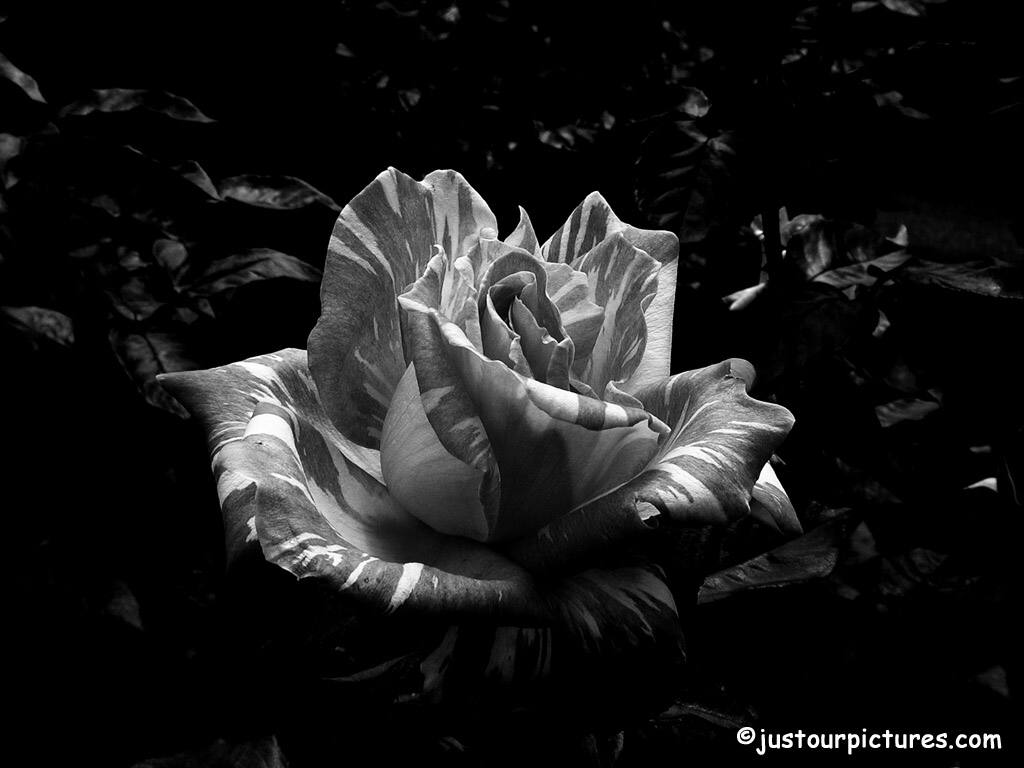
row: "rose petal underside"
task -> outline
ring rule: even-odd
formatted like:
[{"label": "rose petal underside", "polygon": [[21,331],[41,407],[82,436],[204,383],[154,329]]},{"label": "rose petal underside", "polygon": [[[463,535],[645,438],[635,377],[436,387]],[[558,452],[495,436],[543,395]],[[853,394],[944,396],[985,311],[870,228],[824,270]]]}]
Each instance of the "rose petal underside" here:
[{"label": "rose petal underside", "polygon": [[377,449],[389,401],[406,367],[401,342],[396,295],[420,277],[439,243],[451,264],[474,248],[482,228],[496,229],[496,221],[488,206],[460,175],[451,171],[435,171],[419,183],[392,168],[381,174],[346,206],[337,220],[330,243],[321,290],[322,314],[309,339],[310,367],[331,420],[343,435],[361,445]]}]

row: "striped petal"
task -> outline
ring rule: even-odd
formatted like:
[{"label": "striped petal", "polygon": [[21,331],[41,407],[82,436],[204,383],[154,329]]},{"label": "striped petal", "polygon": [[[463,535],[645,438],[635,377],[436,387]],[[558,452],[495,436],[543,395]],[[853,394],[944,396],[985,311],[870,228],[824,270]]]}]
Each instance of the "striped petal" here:
[{"label": "striped petal", "polygon": [[647,339],[645,313],[656,295],[659,264],[656,260],[632,245],[620,234],[612,234],[575,263],[575,268],[588,276],[589,299],[603,309],[602,325],[589,355],[577,355],[573,368],[574,374],[602,396],[608,382],[628,379],[638,367],[644,355]]},{"label": "striped petal", "polygon": [[539,258],[540,256],[540,244],[529,217],[525,209],[519,205],[520,220],[516,228],[504,241],[508,246],[525,250]]},{"label": "striped petal", "polygon": [[756,400],[747,395],[745,381],[733,375],[733,361],[725,361],[719,364],[676,375],[659,385],[645,387],[634,393],[651,413],[673,426],[672,436],[662,445],[652,464],[632,482],[627,493],[635,493],[638,500],[649,502],[671,517],[689,523],[725,523],[748,513],[752,489],[768,459],[793,426],[793,416],[784,407]]},{"label": "striped petal", "polygon": [[446,349],[445,356],[431,354],[438,365],[444,365],[457,377],[472,404],[463,411],[463,418],[478,417],[485,430],[498,465],[501,481],[499,516],[487,540],[499,541],[521,536],[635,476],[658,449],[658,442],[668,433],[668,427],[641,410],[609,404],[531,380],[480,354],[456,325],[444,320],[437,311],[404,297],[400,300],[406,313],[410,348]]},{"label": "striped petal", "polygon": [[590,355],[603,324],[604,308],[591,300],[588,275],[564,264],[544,263],[544,267],[547,274],[547,295],[558,310],[565,333],[572,339],[576,355],[585,358]]},{"label": "striped petal", "polygon": [[751,507],[751,515],[760,522],[786,535],[797,536],[803,533],[803,528],[788,496],[770,463],[765,463],[752,492]]},{"label": "striped petal", "polygon": [[632,392],[644,387],[654,385],[668,377],[670,372],[678,262],[677,258],[662,264],[656,279],[656,293],[644,311],[644,320],[646,328],[646,344],[643,350],[640,361],[636,368],[621,385],[623,391]]},{"label": "striped petal", "polygon": [[[798,525],[787,497],[764,468],[770,456],[792,427],[793,417],[784,407],[752,399],[746,392],[744,381],[733,374],[734,360],[674,376],[658,385],[645,387],[634,393],[651,415],[674,426],[651,460],[633,479],[604,496],[553,521],[540,530],[509,545],[505,552],[532,572],[566,572],[620,542],[656,529],[662,517],[684,525],[722,525],[749,513],[763,503],[768,508],[756,514],[771,517],[777,527],[789,533]],[[735,360],[736,370],[749,370],[749,363]]]},{"label": "striped petal", "polygon": [[468,254],[477,242],[482,230],[496,230],[496,221],[483,199],[454,171],[435,171],[419,183],[392,168],[381,174],[345,207],[338,219],[331,238],[321,290],[322,314],[309,339],[310,367],[331,420],[346,437],[363,446],[378,448],[387,406],[406,367],[401,346],[396,295],[420,277],[434,253],[434,244],[441,245],[449,264]]},{"label": "striped petal", "polygon": [[526,684],[561,671],[562,676],[605,670],[607,663],[650,658],[652,650],[659,650],[658,666],[682,661],[680,626],[671,593],[657,572],[636,566],[585,571],[555,582],[538,583],[529,573],[494,549],[460,537],[440,534],[404,512],[371,471],[376,454],[349,441],[334,427],[320,403],[302,351],[287,350],[219,368],[164,376],[161,381],[198,419],[207,432],[225,520],[231,563],[248,548],[260,550],[265,559],[299,578],[315,580],[327,588],[327,594],[340,596],[383,614],[416,612],[485,621],[450,628],[443,644],[420,662],[424,690],[443,688],[448,678]]},{"label": "striped petal", "polygon": [[457,615],[503,616],[507,619],[541,624],[551,619],[530,575],[495,551],[465,539],[438,533],[405,512],[380,482],[379,455],[349,441],[332,425],[320,403],[302,351],[287,350],[215,369],[162,376],[161,382],[200,421],[207,433],[225,522],[230,563],[247,548],[261,547],[265,558],[297,576],[322,578],[340,592],[388,613],[402,606]]},{"label": "striped petal", "polygon": [[565,223],[541,247],[541,256],[548,262],[568,263],[574,266],[576,261],[613,234],[621,234],[627,242],[643,251],[660,263],[667,263],[675,259],[678,253],[678,239],[673,233],[662,230],[647,230],[635,228],[620,221],[601,194],[593,191],[573,212]]}]

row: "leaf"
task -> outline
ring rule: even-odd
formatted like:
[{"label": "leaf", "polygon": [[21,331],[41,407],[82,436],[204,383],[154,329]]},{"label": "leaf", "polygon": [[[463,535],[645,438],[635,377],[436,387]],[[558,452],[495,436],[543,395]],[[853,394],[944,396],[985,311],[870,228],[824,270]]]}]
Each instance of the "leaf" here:
[{"label": "leaf", "polygon": [[289,176],[249,175],[239,175],[223,179],[219,185],[219,193],[223,198],[261,207],[280,210],[290,210],[304,207],[316,203],[324,205],[333,210],[340,212],[341,207],[331,198],[303,180]]},{"label": "leaf", "polygon": [[856,263],[822,272],[814,276],[813,280],[833,286],[841,290],[846,290],[858,285],[865,286],[875,285],[879,279],[886,277],[886,273],[893,271],[905,264],[912,257],[904,250],[899,250],[871,260]]},{"label": "leaf", "polygon": [[215,122],[201,112],[192,102],[179,96],[163,91],[140,89],[109,88],[92,90],[88,96],[65,106],[58,112],[61,117],[76,116],[83,116],[95,113],[119,113],[142,109],[164,115],[173,119],[190,122],[208,123]]},{"label": "leaf", "polygon": [[926,400],[918,398],[903,398],[876,407],[875,412],[882,427],[886,428],[905,421],[918,421],[923,419],[940,408],[940,403],[933,400]]},{"label": "leaf", "polygon": [[146,759],[136,764],[133,768],[287,768],[287,763],[275,736],[270,736],[239,743],[229,743],[221,738],[208,747],[167,757]]},{"label": "leaf", "polygon": [[184,245],[176,240],[166,239],[157,239],[153,245],[153,255],[155,259],[175,280],[180,275],[188,258],[188,254]]},{"label": "leaf", "polygon": [[13,83],[21,89],[29,98],[39,103],[46,104],[46,100],[41,93],[38,84],[34,78],[21,70],[0,52],[0,75]]},{"label": "leaf", "polygon": [[72,320],[62,313],[51,309],[34,306],[23,306],[21,307],[0,307],[0,311],[9,321],[23,332],[36,339],[45,339],[64,346],[71,346],[74,342],[74,334]]},{"label": "leaf", "polygon": [[850,519],[844,516],[829,521],[799,538],[785,544],[761,556],[711,575],[706,578],[698,593],[698,604],[706,604],[754,590],[780,587],[827,577],[838,563],[843,544],[851,527]]},{"label": "leaf", "polygon": [[193,296],[209,296],[256,281],[279,278],[288,278],[311,282],[319,282],[322,275],[319,269],[295,257],[272,249],[256,248],[213,261],[201,274],[187,285],[187,291]]},{"label": "leaf", "polygon": [[686,87],[684,91],[686,95],[684,100],[679,106],[677,110],[694,118],[702,117],[707,114],[710,109],[711,105],[710,101],[702,91],[696,88]]},{"label": "leaf", "polygon": [[25,141],[22,137],[9,133],[0,133],[0,187],[8,188],[14,185],[16,180],[14,176],[7,171],[7,167],[11,160],[18,156],[24,148]]},{"label": "leaf", "polygon": [[143,268],[125,276],[121,282],[112,288],[108,288],[106,292],[116,311],[128,320],[139,321],[148,319],[166,303],[153,296],[151,275]]},{"label": "leaf", "polygon": [[158,384],[155,376],[165,373],[187,370],[195,367],[195,362],[189,358],[182,340],[172,333],[157,331],[125,332],[116,328],[111,330],[108,338],[111,345],[129,376],[133,379],[147,402],[156,407],[185,418],[189,415],[186,410]]},{"label": "leaf", "polygon": [[171,161],[162,161],[148,155],[130,145],[122,145],[122,149],[150,164],[165,171],[169,171],[187,181],[201,190],[208,196],[216,200],[221,200],[220,195],[209,177],[199,164],[193,160]]},{"label": "leaf", "polygon": [[653,130],[642,143],[636,165],[634,189],[638,206],[657,226],[674,229],[684,243],[695,243],[704,240],[709,233],[735,219],[739,189],[736,183],[735,138],[730,132],[711,136],[705,135],[694,120],[678,120]]},{"label": "leaf", "polygon": [[1017,300],[1024,299],[1024,284],[1022,280],[1021,270],[1004,265],[979,260],[960,263],[944,263],[926,260],[916,260],[904,269],[903,276],[911,282],[938,287],[947,290],[970,293],[995,298]]}]

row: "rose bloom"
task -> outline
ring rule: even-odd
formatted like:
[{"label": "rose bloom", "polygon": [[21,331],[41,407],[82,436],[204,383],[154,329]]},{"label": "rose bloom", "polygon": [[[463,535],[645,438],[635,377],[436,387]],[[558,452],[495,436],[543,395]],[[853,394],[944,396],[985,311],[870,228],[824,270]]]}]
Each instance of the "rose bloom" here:
[{"label": "rose bloom", "polygon": [[655,646],[668,657],[683,658],[676,604],[659,565],[644,554],[644,546],[668,527],[722,525],[749,514],[786,533],[800,530],[795,515],[767,461],[793,424],[787,409],[749,397],[750,364],[736,360],[669,376],[678,243],[673,233],[638,229],[622,223],[599,194],[590,194],[543,245],[522,208],[518,226],[502,240],[488,205],[457,172],[436,170],[420,182],[389,168],[344,207],[331,236],[321,291],[322,313],[305,350],[285,350],[210,370],[166,375],[161,382],[200,422],[207,434],[224,522],[229,563],[257,546],[266,560],[301,579],[314,579],[331,594],[377,612],[440,617],[453,625],[439,647],[422,659],[423,688],[438,689],[459,656],[460,627],[474,626],[472,659],[481,675],[505,680],[546,677],[553,665],[599,664]]}]

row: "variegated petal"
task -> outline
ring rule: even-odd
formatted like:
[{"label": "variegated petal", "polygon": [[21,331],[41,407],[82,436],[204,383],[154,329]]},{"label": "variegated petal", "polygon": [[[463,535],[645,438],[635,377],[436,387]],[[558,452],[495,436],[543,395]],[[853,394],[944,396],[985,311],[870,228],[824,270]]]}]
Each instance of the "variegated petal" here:
[{"label": "variegated petal", "polygon": [[640,364],[648,340],[644,313],[656,293],[659,262],[631,244],[618,232],[604,240],[577,262],[576,268],[588,276],[589,299],[603,308],[602,324],[589,356],[577,355],[573,365],[574,374],[602,396],[608,381],[618,381],[629,378]]},{"label": "variegated petal", "polygon": [[530,575],[492,549],[463,538],[439,534],[403,511],[373,474],[362,469],[350,456],[365,459],[370,452],[347,441],[331,424],[317,398],[303,351],[288,350],[211,370],[168,375],[160,380],[200,421],[208,434],[226,528],[229,562],[238,558],[246,548],[261,547],[266,559],[301,578],[314,577],[327,581],[335,590],[388,613],[401,607],[455,615],[497,617],[532,624],[550,623],[549,612]]},{"label": "variegated petal", "polygon": [[503,241],[509,246],[516,248],[520,248],[540,258],[540,244],[529,217],[525,209],[519,205],[520,218],[516,229]]},{"label": "variegated petal", "polygon": [[[661,517],[686,525],[725,524],[750,512],[752,495],[770,456],[789,431],[794,419],[786,408],[749,397],[743,380],[733,375],[734,360],[720,364],[676,375],[658,385],[644,387],[635,394],[650,414],[674,427],[653,458],[633,479],[600,498],[547,524],[538,532],[510,544],[505,552],[533,572],[571,569],[614,544],[657,527]],[[779,527],[789,531],[794,521],[784,509],[779,513]],[[735,360],[736,370],[750,370],[748,362]]]},{"label": "variegated petal", "polygon": [[678,262],[677,258],[662,264],[657,274],[656,293],[643,311],[646,330],[646,342],[641,359],[636,368],[621,385],[622,391],[632,392],[644,387],[654,385],[670,375],[674,315]]},{"label": "variegated petal", "polygon": [[673,233],[662,230],[647,230],[635,228],[620,221],[601,194],[593,191],[573,212],[565,223],[541,246],[541,255],[546,261],[572,264],[612,234],[622,234],[626,241],[645,252],[661,263],[667,263],[675,259],[678,253],[678,239]]},{"label": "variegated petal", "polygon": [[788,496],[770,463],[765,463],[752,492],[751,507],[751,515],[764,524],[786,535],[797,536],[803,533],[803,528]]},{"label": "variegated petal", "polygon": [[322,314],[309,339],[310,367],[331,420],[345,436],[359,444],[374,448],[379,447],[380,433],[393,390],[406,368],[401,348],[396,295],[421,276],[438,243],[444,251],[449,264],[470,252],[483,229],[496,230],[496,220],[484,202],[460,175],[452,171],[435,171],[419,183],[392,168],[381,174],[345,207],[338,219],[330,243],[321,290]]},{"label": "variegated petal", "polygon": [[725,523],[747,513],[752,489],[768,459],[793,426],[793,415],[782,406],[753,399],[747,394],[744,380],[733,376],[733,361],[725,361],[719,364],[679,374],[660,384],[642,388],[635,393],[650,413],[673,425],[672,435],[661,447],[653,462],[631,483],[626,493],[635,493],[638,500],[649,502],[673,518],[690,523]]},{"label": "variegated petal", "polygon": [[590,289],[587,275],[564,264],[544,262],[544,267],[547,274],[547,294],[558,310],[565,333],[573,340],[575,354],[584,358],[589,356],[602,326],[604,315],[604,308],[591,300]]},{"label": "variegated petal", "polygon": [[489,438],[501,475],[501,515],[488,540],[497,541],[519,536],[632,478],[658,449],[658,442],[668,431],[667,427],[641,410],[607,404],[525,378],[498,361],[489,360],[475,350],[460,329],[433,310],[403,297],[402,304],[409,318],[406,326],[411,329],[410,346],[434,349],[442,341],[447,347],[446,359],[438,361],[457,374]]}]

